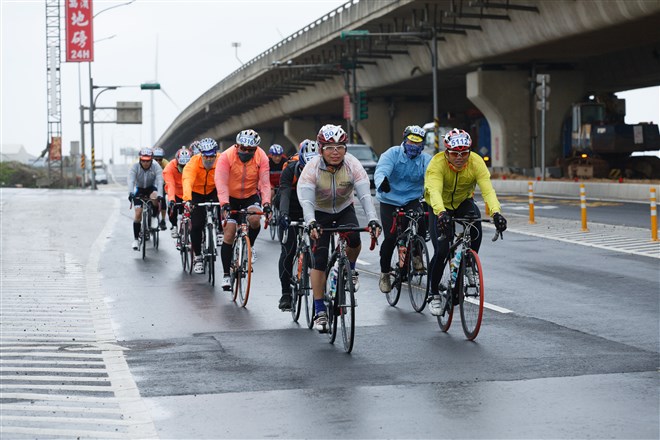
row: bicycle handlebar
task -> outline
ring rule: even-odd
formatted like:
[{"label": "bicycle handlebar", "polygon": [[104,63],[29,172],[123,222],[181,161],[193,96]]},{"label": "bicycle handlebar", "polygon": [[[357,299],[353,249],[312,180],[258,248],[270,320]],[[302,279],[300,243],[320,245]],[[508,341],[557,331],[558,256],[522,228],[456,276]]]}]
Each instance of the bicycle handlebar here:
[{"label": "bicycle handlebar", "polygon": [[[429,213],[425,211],[424,213],[410,209],[406,211],[398,209],[392,213],[393,217],[403,217],[405,216],[412,220],[417,220],[423,216],[428,217]],[[393,234],[396,230],[396,221],[393,221],[390,231]]]},{"label": "bicycle handlebar", "polygon": [[[345,226],[347,227],[326,228],[322,228],[322,232],[335,232],[339,233],[360,232],[371,232],[369,227],[351,227]],[[373,233],[371,235],[370,251],[374,249],[377,243],[377,239]]]},{"label": "bicycle handlebar", "polygon": [[[266,213],[262,211],[245,211],[246,215],[246,216],[257,215],[266,215]],[[239,214],[245,210],[231,210],[227,212],[230,214],[228,215]],[[266,218],[264,225],[264,229],[268,229],[269,222],[268,218]],[[224,228],[227,222],[227,219],[223,219],[222,223]]]},{"label": "bicycle handlebar", "polygon": [[[493,223],[493,220],[489,218],[454,218],[450,219],[454,222],[463,223],[471,223],[471,224],[479,222],[484,223]],[[495,236],[490,240],[494,242],[500,238],[503,239],[503,231],[496,231]]]}]

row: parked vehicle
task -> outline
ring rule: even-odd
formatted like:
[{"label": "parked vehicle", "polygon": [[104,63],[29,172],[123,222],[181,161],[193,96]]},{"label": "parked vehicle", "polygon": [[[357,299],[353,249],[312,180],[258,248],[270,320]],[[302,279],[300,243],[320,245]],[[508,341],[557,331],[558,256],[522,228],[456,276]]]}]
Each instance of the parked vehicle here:
[{"label": "parked vehicle", "polygon": [[364,144],[347,144],[348,150],[346,151],[356,157],[361,163],[365,169],[369,177],[371,184],[371,188],[375,188],[374,179],[374,173],[378,160],[378,156],[371,146]]},{"label": "parked vehicle", "polygon": [[96,168],[95,171],[95,180],[97,184],[108,184],[108,179],[106,171],[102,168]]}]

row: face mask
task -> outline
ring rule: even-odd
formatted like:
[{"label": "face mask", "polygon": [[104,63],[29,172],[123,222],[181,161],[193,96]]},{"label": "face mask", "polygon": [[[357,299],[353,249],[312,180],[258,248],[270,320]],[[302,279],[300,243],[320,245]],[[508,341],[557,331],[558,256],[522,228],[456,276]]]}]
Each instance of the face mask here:
[{"label": "face mask", "polygon": [[424,147],[421,145],[417,145],[406,143],[405,141],[401,144],[407,157],[410,159],[413,159],[420,155]]},{"label": "face mask", "polygon": [[182,173],[184,166],[182,165],[177,165],[178,170],[181,174]]},{"label": "face mask", "polygon": [[203,158],[202,157],[202,162],[205,169],[207,169],[207,170],[212,168],[215,162],[215,158],[207,160]]},{"label": "face mask", "polygon": [[253,152],[240,152],[239,150],[238,155],[240,160],[244,163],[248,162],[253,157],[255,153]]}]

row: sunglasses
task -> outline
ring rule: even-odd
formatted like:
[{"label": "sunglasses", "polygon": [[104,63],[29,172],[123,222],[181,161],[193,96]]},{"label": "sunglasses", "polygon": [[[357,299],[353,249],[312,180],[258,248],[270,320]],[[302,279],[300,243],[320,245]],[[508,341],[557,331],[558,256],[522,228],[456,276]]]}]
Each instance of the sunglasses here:
[{"label": "sunglasses", "polygon": [[215,154],[211,155],[202,155],[202,159],[205,160],[211,160],[216,158],[218,156]]},{"label": "sunglasses", "polygon": [[256,147],[250,147],[242,146],[238,146],[239,151],[248,152],[252,152],[256,151]]},{"label": "sunglasses", "polygon": [[460,152],[454,151],[449,151],[448,149],[447,153],[453,157],[458,158],[463,157],[463,155],[469,156],[470,151],[468,150]]},{"label": "sunglasses", "polygon": [[342,152],[346,151],[346,146],[344,145],[325,145],[327,146],[323,146],[322,149],[323,151]]}]

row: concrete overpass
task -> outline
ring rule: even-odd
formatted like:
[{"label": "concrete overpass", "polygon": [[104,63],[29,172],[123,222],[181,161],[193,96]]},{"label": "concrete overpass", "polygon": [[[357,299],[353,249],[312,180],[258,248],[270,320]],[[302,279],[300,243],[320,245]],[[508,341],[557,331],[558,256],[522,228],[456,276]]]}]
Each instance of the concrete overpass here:
[{"label": "concrete overpass", "polygon": [[[490,124],[493,167],[523,167],[540,166],[539,115],[535,107],[536,74],[551,74],[550,108],[546,122],[546,164],[552,164],[561,154],[560,127],[572,104],[591,94],[600,94],[660,84],[660,0],[480,0],[353,0],[273,46],[212,87],[183,111],[156,143],[172,153],[177,146],[202,137],[213,137],[226,146],[231,145],[238,131],[250,127],[260,131],[264,146],[277,142],[291,148],[305,138],[313,137],[323,123],[348,123],[343,117],[344,97],[349,92],[366,91],[370,116],[356,125],[360,138],[380,152],[400,141],[400,134],[405,125],[433,121],[432,34],[437,35],[439,124],[469,128],[476,116],[483,114]],[[342,39],[342,31],[369,30],[372,37]]]}]

